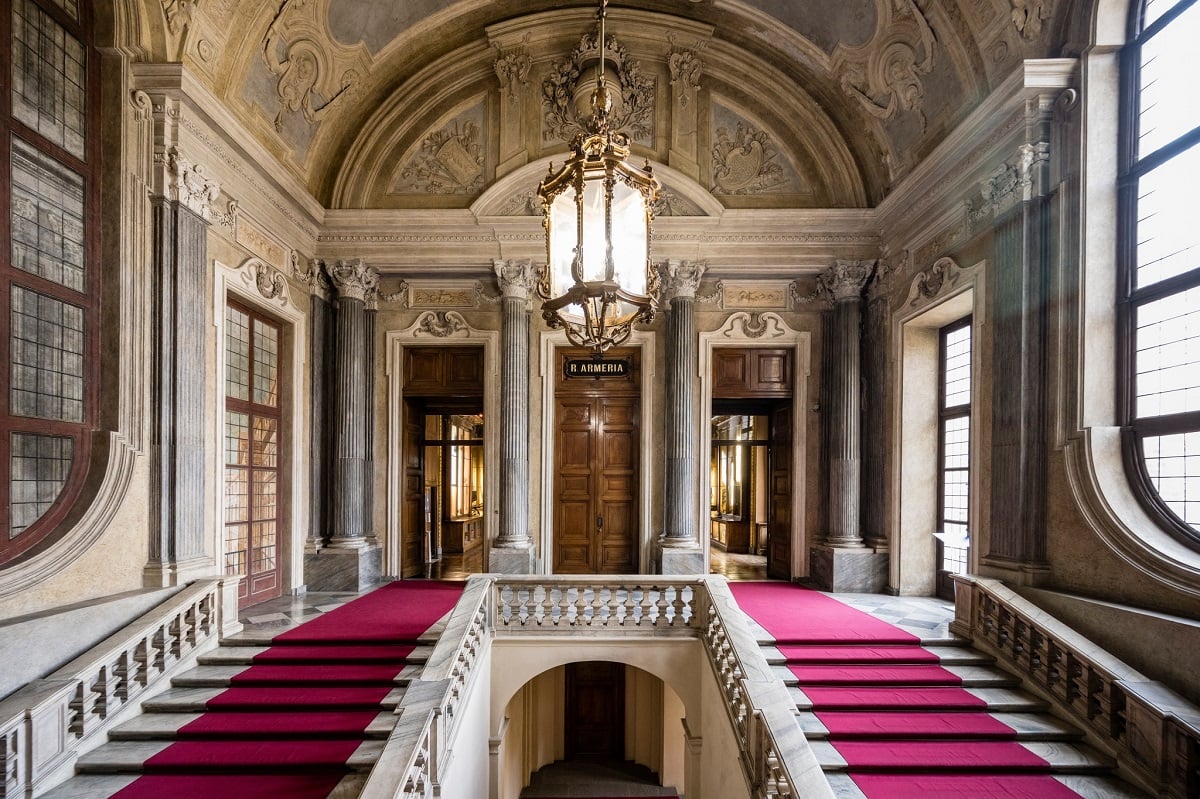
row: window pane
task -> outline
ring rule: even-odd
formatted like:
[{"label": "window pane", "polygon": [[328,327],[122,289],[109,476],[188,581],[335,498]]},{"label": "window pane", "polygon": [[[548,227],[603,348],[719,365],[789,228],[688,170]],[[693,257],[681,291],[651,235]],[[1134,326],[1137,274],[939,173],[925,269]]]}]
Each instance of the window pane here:
[{"label": "window pane", "polygon": [[13,284],[11,296],[11,337],[10,408],[14,415],[73,422],[83,422],[84,377],[83,372],[84,332],[83,309]]},{"label": "window pane", "polygon": [[1144,438],[1143,451],[1146,467],[1152,484],[1165,504],[1185,522],[1200,532],[1200,432],[1184,433]]},{"label": "window pane", "polygon": [[1137,217],[1137,262],[1136,285],[1140,288],[1183,273],[1200,266],[1200,225],[1196,224],[1194,186],[1200,184],[1200,146],[1195,146],[1141,177],[1138,184]]},{"label": "window pane", "polygon": [[12,113],[18,120],[82,160],[85,148],[85,94],[86,70],[84,49],[78,41],[30,0],[13,0],[12,15]]},{"label": "window pane", "polygon": [[1164,14],[1182,2],[1182,0],[1146,0],[1143,6],[1143,29],[1151,25]]},{"label": "window pane", "polygon": [[277,464],[278,440],[278,420],[265,417],[255,416],[253,423],[253,466],[258,467],[275,468]]},{"label": "window pane", "polygon": [[946,334],[945,341],[944,409],[969,404],[971,397],[971,327],[967,325]]},{"label": "window pane", "polygon": [[249,451],[249,415],[245,413],[233,412],[228,412],[226,416],[226,458],[225,463],[230,466],[248,466],[250,462]]},{"label": "window pane", "polygon": [[82,176],[50,157],[34,149],[15,137],[12,141],[12,204],[10,216],[12,228],[11,254],[13,266],[78,291],[83,291],[85,263],[84,183]]},{"label": "window pane", "polygon": [[1139,306],[1136,312],[1136,416],[1140,418],[1200,410],[1200,286]]},{"label": "window pane", "polygon": [[1144,157],[1200,124],[1200,104],[1180,100],[1195,95],[1196,87],[1200,82],[1200,60],[1195,57],[1193,48],[1200,35],[1200,3],[1188,9],[1143,44],[1141,51],[1140,91],[1138,129],[1138,158]]},{"label": "window pane", "polygon": [[249,315],[232,306],[226,307],[226,393],[228,397],[241,400],[249,400],[250,339],[249,326]]},{"label": "window pane", "polygon": [[254,329],[254,402],[273,407],[278,404],[278,378],[279,332],[277,328],[260,320],[255,320]]},{"label": "window pane", "polygon": [[44,515],[54,504],[67,481],[74,454],[74,440],[68,437],[25,433],[13,433],[11,439],[11,508],[9,538],[15,538]]}]

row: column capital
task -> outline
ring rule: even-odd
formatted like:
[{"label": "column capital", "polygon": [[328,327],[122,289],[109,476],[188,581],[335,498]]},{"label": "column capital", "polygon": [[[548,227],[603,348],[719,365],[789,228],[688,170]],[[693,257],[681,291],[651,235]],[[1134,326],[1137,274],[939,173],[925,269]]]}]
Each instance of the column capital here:
[{"label": "column capital", "polygon": [[379,278],[378,271],[360,258],[355,259],[325,262],[325,269],[336,290],[338,298],[355,299],[366,302],[367,296],[377,289]]},{"label": "column capital", "polygon": [[538,271],[533,265],[532,261],[527,259],[502,260],[498,259],[493,261],[493,267],[503,298],[527,300],[536,285],[538,278]]},{"label": "column capital", "polygon": [[707,262],[701,261],[670,260],[656,265],[662,279],[661,297],[667,301],[678,298],[694,299],[704,273],[707,267]]},{"label": "column capital", "polygon": [[213,214],[213,206],[220,194],[220,185],[209,176],[202,165],[194,163],[184,155],[178,147],[171,147],[167,153],[167,184],[169,198],[187,207],[207,221],[211,221]]},{"label": "column capital", "polygon": [[844,260],[838,259],[834,265],[819,275],[818,280],[822,288],[833,296],[834,300],[838,302],[861,299],[863,289],[873,273],[877,260]]}]

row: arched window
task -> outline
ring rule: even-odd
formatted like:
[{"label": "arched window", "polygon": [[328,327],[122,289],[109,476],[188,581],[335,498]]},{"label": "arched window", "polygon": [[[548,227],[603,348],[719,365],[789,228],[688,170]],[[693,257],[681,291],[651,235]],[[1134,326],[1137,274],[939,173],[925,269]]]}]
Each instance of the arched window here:
[{"label": "arched window", "polygon": [[99,292],[97,203],[100,168],[96,127],[97,114],[98,62],[92,48],[88,0],[0,0],[0,67],[9,82],[0,93],[0,286],[0,435],[0,565],[12,561],[42,543],[63,522],[85,475],[96,405],[97,321]]},{"label": "arched window", "polygon": [[1126,465],[1147,509],[1158,515],[1177,536],[1200,547],[1200,198],[1200,103],[1196,102],[1200,63],[1194,52],[1200,37],[1200,1],[1143,0],[1133,8],[1129,42],[1123,54],[1123,108],[1119,195],[1119,279],[1118,296],[1120,411],[1125,429]]}]

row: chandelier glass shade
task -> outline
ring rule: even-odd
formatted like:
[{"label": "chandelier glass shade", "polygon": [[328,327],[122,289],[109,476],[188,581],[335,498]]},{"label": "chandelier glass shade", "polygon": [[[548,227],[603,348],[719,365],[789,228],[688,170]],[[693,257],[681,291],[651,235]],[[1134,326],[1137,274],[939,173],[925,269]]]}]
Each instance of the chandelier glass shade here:
[{"label": "chandelier glass shade", "polygon": [[[571,343],[600,353],[627,340],[635,323],[653,320],[657,304],[658,279],[649,259],[653,208],[661,189],[647,162],[641,169],[629,164],[629,138],[608,128],[607,113],[611,103],[604,76],[604,58],[601,44],[596,88],[592,97],[592,117],[571,143],[571,154],[558,172],[553,171],[539,184],[538,195],[542,205],[547,245],[547,263],[538,284],[544,318],[550,327],[564,329]],[[605,3],[601,0],[599,42],[604,42]]]}]

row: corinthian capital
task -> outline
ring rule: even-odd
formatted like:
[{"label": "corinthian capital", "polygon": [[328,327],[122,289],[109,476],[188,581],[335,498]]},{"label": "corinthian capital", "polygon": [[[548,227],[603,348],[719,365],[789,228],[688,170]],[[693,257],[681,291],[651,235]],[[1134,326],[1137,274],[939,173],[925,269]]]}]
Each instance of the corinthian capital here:
[{"label": "corinthian capital", "polygon": [[676,298],[683,298],[694,299],[707,265],[704,261],[683,261],[671,260],[657,265],[662,281],[661,297],[668,302]]},{"label": "corinthian capital", "polygon": [[374,294],[377,290],[379,278],[377,270],[366,263],[362,258],[326,262],[325,269],[340,298],[356,299],[365,302],[369,294]]},{"label": "corinthian capital", "polygon": [[873,273],[876,260],[837,260],[834,265],[819,275],[818,279],[822,289],[828,292],[837,302],[861,299],[863,289]]},{"label": "corinthian capital", "polygon": [[538,273],[530,260],[493,260],[493,266],[503,298],[528,299],[538,280]]},{"label": "corinthian capital", "polygon": [[213,216],[213,205],[219,196],[220,188],[219,184],[208,176],[203,166],[192,162],[182,154],[178,147],[173,147],[169,150],[167,162],[170,198],[184,205],[206,220],[211,220]]}]

